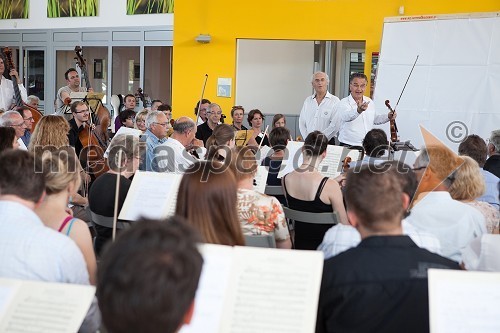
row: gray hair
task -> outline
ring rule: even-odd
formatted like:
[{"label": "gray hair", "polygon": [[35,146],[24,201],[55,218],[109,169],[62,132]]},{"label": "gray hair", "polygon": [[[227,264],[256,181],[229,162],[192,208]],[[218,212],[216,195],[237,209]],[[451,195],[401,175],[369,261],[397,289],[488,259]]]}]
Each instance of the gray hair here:
[{"label": "gray hair", "polygon": [[327,73],[320,71],[316,71],[318,72],[313,73],[311,77],[311,83],[314,82],[314,79],[317,74],[324,74],[326,79],[327,83],[329,83],[329,77]]},{"label": "gray hair", "polygon": [[495,150],[496,153],[500,153],[500,130],[495,130],[491,132],[491,134],[489,143],[494,146]]},{"label": "gray hair", "polygon": [[191,119],[186,117],[184,121],[183,118],[182,118],[174,123],[173,128],[174,131],[178,133],[184,133],[188,130],[193,128],[196,126],[195,122]]},{"label": "gray hair", "polygon": [[38,97],[34,95],[31,95],[27,97],[27,103],[30,104],[35,101],[37,102],[41,102],[40,101],[39,97]]},{"label": "gray hair", "polygon": [[10,111],[5,112],[3,115],[0,116],[0,126],[6,127],[14,125],[16,118],[20,117],[22,118],[21,114],[19,112],[10,110],[12,111]]},{"label": "gray hair", "polygon": [[163,115],[163,112],[159,111],[152,111],[147,115],[146,120],[146,127],[149,129],[153,123],[159,122],[158,121],[158,117],[159,115]]},{"label": "gray hair", "polygon": [[426,166],[428,166],[430,162],[430,158],[427,149],[424,147],[423,146],[420,150],[419,156],[416,159],[414,163],[414,168],[428,167]]},{"label": "gray hair", "polygon": [[222,109],[219,104],[215,103],[210,103],[208,107],[206,113],[211,113],[212,109],[218,107],[222,112]]}]

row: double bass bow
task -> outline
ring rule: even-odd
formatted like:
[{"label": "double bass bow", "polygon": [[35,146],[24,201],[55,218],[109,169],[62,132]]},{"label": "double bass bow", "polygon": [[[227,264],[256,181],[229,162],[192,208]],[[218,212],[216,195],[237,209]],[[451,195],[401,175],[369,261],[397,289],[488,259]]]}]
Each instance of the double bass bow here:
[{"label": "double bass bow", "polygon": [[[387,108],[388,108],[392,115],[394,115],[397,107],[405,90],[405,89],[414,69],[419,57],[419,55],[417,55],[416,59],[408,76],[400,95],[394,108],[391,107],[390,102],[389,100],[385,100],[385,104]],[[392,117],[390,120],[390,126],[391,142],[399,142],[397,125],[395,119]]]},{"label": "double bass bow", "polygon": [[[15,103],[16,107],[22,107],[27,108],[31,111],[34,122],[33,129],[39,121],[43,116],[38,110],[38,109],[24,102],[22,99],[21,93],[17,82],[17,78],[11,76],[11,80],[13,84],[14,93],[15,99]],[[16,69],[12,57],[12,52],[10,48],[6,47],[3,50],[3,54],[5,55],[6,61],[6,66],[9,70]]]}]

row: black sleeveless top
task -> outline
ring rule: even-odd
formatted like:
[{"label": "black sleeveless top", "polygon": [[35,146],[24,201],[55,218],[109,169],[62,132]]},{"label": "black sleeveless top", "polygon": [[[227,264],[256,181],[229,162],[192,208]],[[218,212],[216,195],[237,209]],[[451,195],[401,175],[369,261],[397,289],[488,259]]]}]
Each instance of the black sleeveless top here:
[{"label": "black sleeveless top", "polygon": [[[316,250],[321,243],[326,232],[334,224],[316,224],[306,223],[299,221],[295,221],[295,248],[297,249]],[[288,194],[286,187],[286,181],[283,182],[284,186],[284,193],[288,203],[288,207],[295,210],[318,213],[333,212],[332,206],[321,201],[320,196],[327,181],[328,181],[328,177],[324,177],[319,184],[314,200],[310,201],[302,200],[293,197]]]}]

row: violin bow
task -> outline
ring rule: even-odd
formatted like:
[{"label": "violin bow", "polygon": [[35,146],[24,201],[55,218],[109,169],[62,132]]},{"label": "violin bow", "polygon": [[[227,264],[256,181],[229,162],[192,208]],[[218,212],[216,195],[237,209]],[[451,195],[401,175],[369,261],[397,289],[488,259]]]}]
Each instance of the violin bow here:
[{"label": "violin bow", "polygon": [[115,193],[114,204],[113,223],[112,232],[112,241],[114,242],[116,235],[117,224],[118,210],[118,202],[120,186],[120,180],[121,172],[122,164],[121,166],[122,160],[122,154],[123,152],[121,148],[118,152],[118,164],[117,162],[118,169],[116,181]]},{"label": "violin bow", "polygon": [[396,112],[397,107],[408,83],[414,69],[418,60],[419,56],[418,54],[416,58],[416,59],[409,74],[402,90],[400,95],[394,108],[394,112]]},{"label": "violin bow", "polygon": [[197,116],[195,124],[196,124],[197,126],[200,115],[200,110],[205,90],[208,77],[208,74],[205,74],[204,85],[203,83],[200,99],[198,105]]},{"label": "violin bow", "polygon": [[260,143],[259,144],[258,149],[259,151],[261,147],[267,133],[269,125],[267,125],[265,130],[264,133],[263,137]]}]

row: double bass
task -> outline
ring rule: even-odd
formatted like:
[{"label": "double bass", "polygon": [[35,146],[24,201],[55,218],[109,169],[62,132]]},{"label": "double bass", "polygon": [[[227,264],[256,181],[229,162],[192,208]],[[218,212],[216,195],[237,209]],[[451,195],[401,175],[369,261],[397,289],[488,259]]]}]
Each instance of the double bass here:
[{"label": "double bass", "polygon": [[[33,127],[35,127],[43,115],[38,111],[38,109],[26,103],[22,100],[21,93],[18,86],[16,78],[12,77],[11,78],[15,95],[15,103],[16,107],[23,107],[27,108],[31,111],[34,122]],[[16,69],[12,57],[12,52],[10,48],[6,47],[3,50],[3,54],[5,55],[6,61],[6,66],[9,70]]]}]

